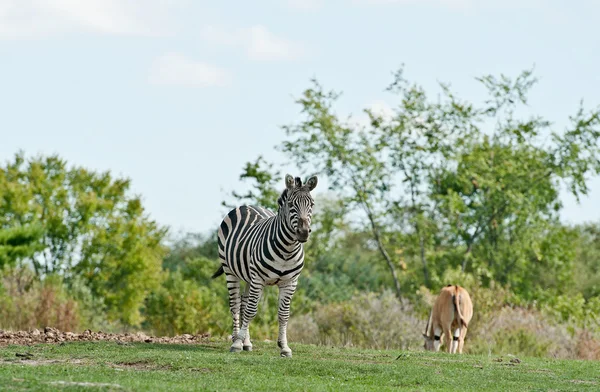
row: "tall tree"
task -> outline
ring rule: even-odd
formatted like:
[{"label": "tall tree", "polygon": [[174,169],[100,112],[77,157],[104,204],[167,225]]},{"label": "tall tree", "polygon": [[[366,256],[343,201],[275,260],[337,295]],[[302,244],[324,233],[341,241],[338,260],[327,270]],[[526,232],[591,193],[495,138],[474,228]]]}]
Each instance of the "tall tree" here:
[{"label": "tall tree", "polygon": [[386,246],[385,217],[385,196],[389,189],[391,173],[386,165],[377,141],[369,131],[358,129],[347,121],[340,120],[333,111],[333,105],[341,94],[333,91],[326,92],[317,81],[313,80],[312,87],[304,91],[303,96],[296,101],[301,107],[305,118],[299,123],[283,127],[290,139],[283,142],[280,148],[298,167],[324,174],[330,182],[330,189],[336,193],[347,209],[360,209],[367,218],[369,230],[382,257],[388,267],[393,281],[397,296],[401,297],[401,288],[396,269],[396,263],[390,255]]},{"label": "tall tree", "polygon": [[51,273],[60,273],[68,279],[77,274],[85,279],[95,295],[104,297],[110,317],[134,325],[141,321],[139,309],[147,292],[159,284],[162,259],[166,250],[161,242],[168,231],[150,219],[145,212],[139,197],[129,195],[130,180],[112,177],[110,172],[97,173],[80,167],[67,167],[67,162],[55,155],[44,157],[40,156],[27,160],[23,152],[19,152],[4,167],[0,167],[0,227],[25,226],[31,224],[40,224],[44,230],[40,240],[43,247],[30,258],[35,270],[39,276]]},{"label": "tall tree", "polygon": [[388,269],[398,296],[403,289],[396,268],[404,266],[397,254],[407,255],[422,272],[422,282],[431,287],[440,286],[444,268],[457,265],[486,279],[518,286],[529,296],[535,291],[530,283],[532,271],[550,270],[546,282],[558,287],[569,279],[569,261],[574,257],[568,245],[574,234],[559,224],[558,215],[561,205],[558,196],[559,183],[567,184],[576,198],[587,192],[587,178],[600,172],[598,140],[600,136],[599,112],[580,109],[572,119],[572,126],[564,132],[555,132],[548,121],[539,117],[522,118],[518,115],[527,103],[527,95],[536,82],[530,69],[513,78],[487,75],[477,79],[487,89],[488,97],[481,105],[459,99],[446,84],[441,84],[441,96],[435,100],[428,98],[423,88],[406,80],[401,67],[387,90],[399,96],[399,101],[386,116],[368,109],[369,123],[358,126],[340,117],[334,109],[340,93],[324,90],[315,79],[297,101],[303,115],[299,121],[283,127],[287,138],[277,147],[298,167],[324,176],[332,191],[353,218],[359,218],[358,231],[368,230],[374,245]]},{"label": "tall tree", "polygon": [[558,212],[561,208],[559,186],[565,183],[576,197],[587,192],[587,176],[600,173],[599,148],[600,122],[598,110],[586,113],[581,108],[571,120],[572,124],[566,131],[560,133],[551,129],[551,123],[539,117],[520,119],[515,115],[520,105],[526,105],[528,90],[537,83],[530,70],[513,79],[503,76],[498,79],[489,75],[479,79],[488,90],[490,98],[478,112],[488,123],[495,122],[493,132],[477,131],[470,140],[457,146],[450,156],[451,163],[431,173],[431,198],[439,203],[439,222],[446,226],[443,230],[451,239],[449,245],[464,252],[460,263],[463,271],[468,268],[512,286],[523,295],[531,296],[534,289],[551,288],[561,290],[572,278],[571,268],[574,255],[572,244],[576,237],[574,232],[560,225]]},{"label": "tall tree", "polygon": [[274,164],[267,162],[261,155],[253,162],[247,162],[239,178],[240,180],[252,182],[251,189],[242,194],[234,190],[230,193],[237,204],[232,204],[226,201],[221,202],[223,206],[229,209],[235,208],[240,203],[248,203],[255,204],[273,211],[278,209],[277,200],[281,192],[282,176],[280,171],[274,169]]},{"label": "tall tree", "polygon": [[43,228],[39,225],[29,225],[25,226],[18,226],[6,229],[0,229],[0,269],[5,265],[14,265],[20,261],[30,259],[38,252],[44,249],[41,240],[43,236]]}]

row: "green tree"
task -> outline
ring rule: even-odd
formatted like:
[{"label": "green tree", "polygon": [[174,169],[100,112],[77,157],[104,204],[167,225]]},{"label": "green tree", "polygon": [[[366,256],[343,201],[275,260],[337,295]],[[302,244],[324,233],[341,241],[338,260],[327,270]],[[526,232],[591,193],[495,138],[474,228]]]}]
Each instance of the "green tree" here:
[{"label": "green tree", "polygon": [[0,169],[0,227],[26,226],[32,224],[40,224],[43,231],[40,241],[42,245],[30,259],[39,277],[53,273],[62,274],[68,283],[72,277],[81,276],[96,296],[104,298],[110,319],[119,320],[129,325],[138,325],[141,320],[139,309],[146,294],[159,285],[162,259],[167,249],[161,243],[168,231],[149,218],[145,212],[139,196],[129,196],[130,180],[115,178],[108,172],[98,173],[79,167],[68,167],[66,161],[55,155],[44,157],[40,156],[26,160],[24,153],[20,152]]},{"label": "green tree", "polygon": [[232,204],[223,200],[222,205],[231,210],[240,204],[254,204],[275,211],[278,209],[277,200],[283,189],[280,184],[282,184],[282,177],[281,173],[273,168],[274,164],[267,162],[261,155],[253,162],[247,162],[239,178],[241,180],[248,180],[253,182],[251,189],[244,194],[239,193],[234,190],[230,194],[236,202]]},{"label": "green tree", "polygon": [[43,245],[40,240],[43,236],[43,228],[39,225],[29,225],[25,226],[18,226],[6,229],[0,229],[0,269],[7,265],[15,265],[21,260],[31,259],[35,254],[43,249]]},{"label": "green tree", "polygon": [[596,297],[600,298],[600,223],[589,223],[573,228],[579,233],[578,240],[575,245],[572,245],[576,252],[575,262],[574,260],[575,280],[577,283],[577,289],[583,296],[587,300]]},{"label": "green tree", "polygon": [[[572,264],[575,253],[572,244],[576,239],[576,233],[560,225],[558,212],[560,211],[559,186],[564,182],[576,197],[587,192],[586,176],[597,174],[600,169],[598,139],[600,135],[600,122],[597,111],[585,115],[582,109],[572,119],[572,126],[563,133],[552,132],[549,122],[539,117],[520,119],[514,115],[520,106],[527,103],[526,95],[535,82],[530,72],[525,72],[514,80],[504,76],[498,80],[491,76],[481,78],[491,98],[478,112],[496,122],[492,135],[481,130],[472,134],[470,139],[456,147],[450,157],[449,163],[431,173],[431,197],[438,205],[438,220],[443,226],[442,232],[449,238],[448,247],[463,252],[460,263],[463,271],[468,268],[482,277],[491,278],[510,285],[522,295],[530,298],[541,289],[551,289],[563,292],[573,278]],[[547,143],[540,136],[549,134],[553,142]]]},{"label": "green tree", "polygon": [[432,278],[427,255],[434,250],[436,233],[435,214],[437,203],[429,197],[428,193],[431,172],[447,164],[456,148],[471,138],[477,130],[474,126],[479,120],[480,114],[470,103],[459,100],[451,91],[448,85],[440,84],[442,93],[439,100],[431,101],[423,88],[406,80],[402,66],[394,75],[394,80],[385,90],[400,98],[400,105],[394,106],[391,118],[387,119],[368,110],[373,135],[378,138],[378,148],[383,149],[387,152],[387,164],[395,175],[387,186],[389,190],[385,196],[389,226],[401,234],[396,241],[406,257],[421,260],[423,284],[430,287]]},{"label": "green tree", "polygon": [[389,270],[397,295],[401,296],[400,282],[396,270],[396,264],[386,248],[387,236],[385,229],[386,201],[385,197],[388,193],[391,174],[389,168],[385,163],[383,154],[377,140],[372,137],[372,133],[362,129],[357,129],[349,122],[340,120],[333,111],[333,106],[340,94],[334,91],[326,92],[317,81],[313,80],[312,87],[304,91],[303,96],[296,101],[301,107],[305,118],[299,123],[283,127],[290,139],[284,141],[279,148],[299,167],[326,175],[330,183],[329,189],[333,191],[348,210],[359,209],[367,219],[367,225],[377,247]]},{"label": "green tree", "polygon": [[[303,116],[300,121],[283,127],[287,137],[276,149],[281,151],[297,166],[306,172],[315,171],[326,178],[334,195],[354,221],[353,229],[359,232],[369,232],[371,240],[365,247],[374,246],[387,266],[397,294],[414,291],[416,279],[432,287],[441,285],[445,268],[457,266],[475,273],[480,279],[495,280],[514,286],[526,297],[531,297],[543,285],[558,289],[573,279],[570,269],[574,255],[568,245],[574,238],[573,232],[559,224],[558,213],[561,207],[558,191],[560,184],[566,184],[576,197],[587,192],[587,178],[598,173],[600,168],[598,140],[600,133],[599,111],[586,112],[582,107],[572,118],[572,126],[564,132],[555,132],[548,121],[539,117],[522,118],[518,114],[526,105],[529,92],[536,82],[530,69],[513,78],[502,75],[498,78],[488,75],[478,78],[488,93],[488,98],[481,105],[459,99],[446,84],[441,84],[441,96],[436,100],[429,99],[422,88],[405,80],[401,68],[388,90],[401,98],[387,117],[367,109],[369,124],[357,127],[336,114],[334,108],[340,93],[325,90],[315,80],[297,101]],[[396,272],[399,266],[406,270],[405,279],[400,279]],[[531,278],[537,274],[544,277],[539,282]],[[417,264],[422,273],[415,274]],[[411,263],[404,265],[405,256]]]},{"label": "green tree", "polygon": [[218,258],[217,229],[213,229],[208,234],[192,233],[187,233],[171,240],[169,244],[169,250],[163,261],[163,268],[172,271],[179,269],[185,269],[189,267],[190,261],[198,259],[207,259],[211,262],[215,262]]}]

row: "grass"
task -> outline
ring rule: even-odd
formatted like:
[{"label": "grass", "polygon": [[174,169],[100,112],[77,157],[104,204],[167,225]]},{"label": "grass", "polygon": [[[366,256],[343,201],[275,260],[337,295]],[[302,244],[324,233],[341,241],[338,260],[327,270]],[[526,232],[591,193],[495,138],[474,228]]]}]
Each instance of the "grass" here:
[{"label": "grass", "polygon": [[95,390],[136,391],[266,391],[276,390],[297,391],[334,391],[338,390],[375,391],[594,391],[600,390],[600,363],[592,361],[558,360],[543,358],[520,358],[520,363],[510,362],[511,357],[503,357],[501,362],[497,356],[449,355],[445,353],[405,352],[394,350],[384,351],[310,346],[291,343],[294,358],[280,358],[278,349],[274,343],[254,343],[254,352],[228,353],[228,342],[217,341],[199,345],[172,345],[139,343],[122,345],[112,342],[78,342],[59,345],[11,346],[0,347],[0,388],[4,391],[91,391]]}]

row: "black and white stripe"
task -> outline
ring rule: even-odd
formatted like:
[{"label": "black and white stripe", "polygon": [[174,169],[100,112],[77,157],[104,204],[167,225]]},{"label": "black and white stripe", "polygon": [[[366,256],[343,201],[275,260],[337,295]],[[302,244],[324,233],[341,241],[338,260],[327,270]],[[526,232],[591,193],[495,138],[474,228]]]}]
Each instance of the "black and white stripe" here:
[{"label": "black and white stripe", "polygon": [[[230,351],[235,352],[243,350],[250,351],[252,347],[248,328],[251,321],[256,315],[259,300],[266,285],[277,285],[279,289],[279,304],[278,311],[279,331],[278,342],[282,356],[290,357],[292,353],[287,343],[287,324],[290,313],[290,304],[297,285],[297,281],[304,265],[304,256],[303,245],[309,238],[312,209],[314,202],[310,192],[317,186],[317,176],[311,176],[304,185],[299,177],[294,178],[288,174],[285,178],[286,188],[278,199],[278,210],[277,214],[261,207],[244,205],[231,210],[223,220],[218,231],[219,256],[222,265],[212,278],[225,274],[229,293],[229,304],[233,320],[232,345]],[[247,282],[243,295],[240,285],[241,281]]]}]

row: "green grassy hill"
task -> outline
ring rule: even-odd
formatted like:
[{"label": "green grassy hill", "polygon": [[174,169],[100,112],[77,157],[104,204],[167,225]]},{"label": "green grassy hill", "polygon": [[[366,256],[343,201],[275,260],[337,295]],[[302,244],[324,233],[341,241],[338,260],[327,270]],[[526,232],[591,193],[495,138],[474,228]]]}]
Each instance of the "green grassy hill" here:
[{"label": "green grassy hill", "polygon": [[349,390],[366,391],[600,391],[600,363],[592,361],[577,361],[529,358],[437,354],[420,352],[384,351],[309,346],[291,343],[295,356],[290,359],[281,358],[275,343],[255,343],[255,351],[229,354],[227,341],[214,341],[209,343],[180,345],[147,343],[85,342],[23,346],[12,345],[0,347],[0,385],[2,390],[25,391],[85,390],[146,391],[324,391]]}]

